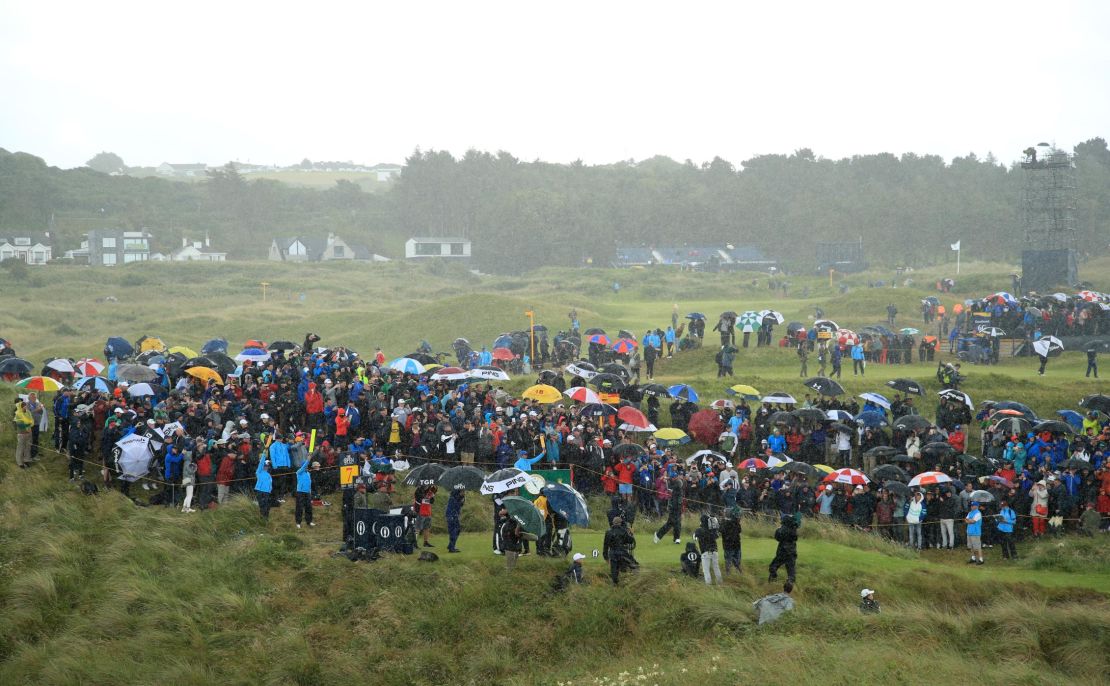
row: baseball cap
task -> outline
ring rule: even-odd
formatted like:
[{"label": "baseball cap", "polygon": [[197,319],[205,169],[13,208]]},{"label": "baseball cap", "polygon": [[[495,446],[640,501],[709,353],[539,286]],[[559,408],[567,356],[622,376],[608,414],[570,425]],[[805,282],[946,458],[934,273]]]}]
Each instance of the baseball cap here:
[{"label": "baseball cap", "polygon": [[260,419],[263,420],[269,419],[270,417],[267,413],[263,413],[260,415]]},{"label": "baseball cap", "polygon": [[864,598],[876,592],[873,589],[865,588],[861,590],[860,594],[861,598]]},{"label": "baseball cap", "polygon": [[573,556],[572,560],[575,561],[585,559],[585,555],[581,553],[575,553]]}]

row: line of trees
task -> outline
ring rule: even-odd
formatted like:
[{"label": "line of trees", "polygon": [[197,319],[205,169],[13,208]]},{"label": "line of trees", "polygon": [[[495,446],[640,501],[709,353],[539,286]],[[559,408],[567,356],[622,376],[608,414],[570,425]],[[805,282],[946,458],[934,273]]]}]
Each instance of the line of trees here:
[{"label": "line of trees", "polygon": [[[54,216],[64,248],[93,222],[149,227],[172,248],[182,232],[195,236],[206,231],[235,257],[262,257],[274,235],[336,233],[376,251],[396,255],[404,236],[469,236],[477,267],[489,272],[515,272],[541,265],[607,264],[617,244],[668,245],[680,244],[753,245],[797,270],[813,269],[816,242],[863,240],[866,257],[874,263],[921,265],[947,258],[948,244],[961,239],[965,255],[987,259],[1014,259],[1020,253],[1023,233],[1020,203],[1024,172],[1016,165],[1007,168],[992,157],[959,156],[947,164],[938,156],[876,154],[831,161],[802,148],[789,155],[762,155],[743,162],[739,168],[720,158],[700,166],[663,157],[598,166],[523,162],[508,154],[471,151],[457,158],[443,151],[415,151],[391,191],[370,195],[346,180],[325,191],[297,188],[267,179],[247,181],[230,164],[212,172],[201,184],[111,175],[124,161],[107,152],[89,161],[101,169],[59,170],[30,155],[0,150],[0,228],[44,230]],[[1081,252],[1103,253],[1110,235],[1110,149],[1097,137],[1076,146]]]}]

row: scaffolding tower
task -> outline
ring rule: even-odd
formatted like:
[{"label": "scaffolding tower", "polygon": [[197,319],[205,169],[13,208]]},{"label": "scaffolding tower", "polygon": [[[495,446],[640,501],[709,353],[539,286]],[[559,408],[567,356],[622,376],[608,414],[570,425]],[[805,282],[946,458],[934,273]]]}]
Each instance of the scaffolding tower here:
[{"label": "scaffolding tower", "polygon": [[1072,155],[1042,144],[1035,148],[1027,148],[1021,167],[1024,172],[1024,184],[1022,196],[1025,250],[1073,250],[1077,248],[1076,214],[1077,210],[1077,186],[1075,169]]}]

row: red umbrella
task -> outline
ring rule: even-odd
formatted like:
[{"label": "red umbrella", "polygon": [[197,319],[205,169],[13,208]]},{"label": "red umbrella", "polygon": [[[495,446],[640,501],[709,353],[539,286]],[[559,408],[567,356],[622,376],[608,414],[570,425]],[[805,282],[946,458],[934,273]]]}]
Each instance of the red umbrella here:
[{"label": "red umbrella", "polygon": [[250,339],[244,344],[243,348],[253,348],[266,349],[266,344],[260,340],[256,339]]},{"label": "red umbrella", "polygon": [[827,483],[839,483],[853,485],[865,485],[870,481],[866,475],[854,469],[846,468],[834,471],[822,480]]},{"label": "red umbrella", "polygon": [[492,358],[496,360],[507,361],[513,360],[515,356],[509,348],[500,347],[494,349],[492,352]]},{"label": "red umbrella", "polygon": [[563,393],[575,401],[587,404],[597,404],[601,402],[599,397],[596,392],[584,387],[572,387]]},{"label": "red umbrella", "polygon": [[688,433],[696,440],[708,446],[715,445],[719,442],[720,436],[724,429],[724,425],[721,421],[719,414],[713,410],[702,410],[691,416],[688,426]]},{"label": "red umbrella", "polygon": [[630,406],[624,406],[619,409],[618,414],[618,419],[627,424],[640,428],[647,428],[650,424],[645,415],[639,410]]},{"label": "red umbrella", "polygon": [[758,469],[763,469],[767,468],[767,463],[760,459],[756,458],[750,458],[743,461],[736,466],[740,469],[749,469],[753,470]]}]

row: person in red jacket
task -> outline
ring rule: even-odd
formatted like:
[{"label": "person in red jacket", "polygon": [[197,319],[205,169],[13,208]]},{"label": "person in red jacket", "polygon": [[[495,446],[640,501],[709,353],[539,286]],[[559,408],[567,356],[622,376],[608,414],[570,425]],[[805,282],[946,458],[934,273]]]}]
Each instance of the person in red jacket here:
[{"label": "person in red jacket", "polygon": [[305,395],[304,402],[305,402],[306,426],[310,429],[324,429],[322,420],[324,405],[324,399],[314,382],[310,382],[308,390]]},{"label": "person in red jacket", "polygon": [[615,465],[614,470],[616,474],[617,478],[618,491],[622,499],[630,506],[634,506],[635,502],[633,494],[633,481],[637,468],[630,457],[625,457]]},{"label": "person in red jacket", "polygon": [[948,443],[960,454],[965,453],[966,443],[966,436],[963,431],[961,425],[956,425],[948,437]]},{"label": "person in red jacket", "polygon": [[205,451],[196,462],[196,477],[198,493],[198,506],[202,511],[209,508],[212,498],[212,488],[214,481],[213,475],[214,473],[212,455],[210,451]]},{"label": "person in red jacket", "polygon": [[344,408],[338,408],[335,420],[335,441],[336,447],[340,450],[346,449],[348,442],[348,434],[350,423],[350,419],[346,416],[346,412]]},{"label": "person in red jacket", "polygon": [[217,492],[217,501],[221,506],[227,502],[236,464],[237,457],[234,452],[227,452],[219,464],[216,476]]}]

